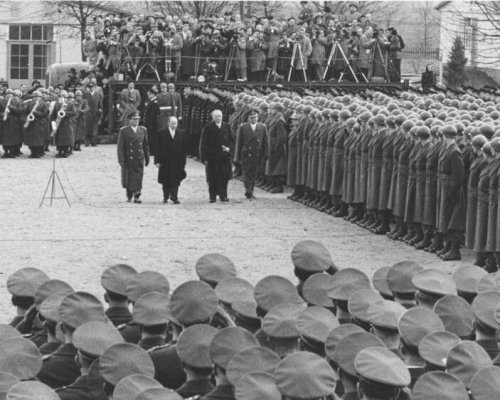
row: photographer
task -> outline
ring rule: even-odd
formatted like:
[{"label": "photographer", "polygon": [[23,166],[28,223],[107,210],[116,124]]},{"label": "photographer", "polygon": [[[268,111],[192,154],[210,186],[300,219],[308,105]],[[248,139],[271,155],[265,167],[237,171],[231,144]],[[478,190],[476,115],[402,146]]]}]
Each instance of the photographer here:
[{"label": "photographer", "polygon": [[184,23],[182,28],[181,37],[183,44],[181,51],[181,79],[185,81],[189,80],[191,76],[195,75],[195,66],[196,46],[191,29],[189,23]]},{"label": "photographer", "polygon": [[244,32],[243,28],[238,28],[237,32],[230,41],[230,45],[234,47],[234,64],[236,71],[237,81],[247,81],[247,59],[246,54],[247,42],[247,38]]},{"label": "photographer", "polygon": [[389,80],[392,82],[400,82],[401,78],[401,64],[402,46],[400,38],[396,30],[392,29],[390,32],[389,43],[389,61],[392,65],[392,68],[388,68],[389,76]]},{"label": "photographer", "polygon": [[212,36],[213,42],[213,52],[211,58],[216,64],[216,68],[214,74],[219,76],[224,74],[227,55],[228,57],[228,51],[227,53],[229,43],[227,39],[222,36],[220,30],[214,30],[213,37]]},{"label": "photographer", "polygon": [[264,41],[263,34],[257,30],[253,35],[249,37],[247,50],[250,50],[249,57],[250,81],[264,81],[264,75],[266,64],[266,57],[265,53],[268,48],[268,44]]},{"label": "photographer", "polygon": [[313,29],[312,49],[311,60],[310,59],[311,67],[311,79],[314,81],[321,81],[323,78],[326,54],[327,39],[324,34],[324,30],[322,29],[317,30]]},{"label": "photographer", "polygon": [[164,39],[161,57],[162,61],[162,67],[160,70],[160,76],[164,76],[166,80],[177,79],[178,75],[178,69],[180,68],[181,60],[181,50],[183,45],[181,36],[177,33],[177,29],[173,26],[168,27],[166,32],[164,32]]},{"label": "photographer", "polygon": [[291,60],[291,65],[293,68],[292,81],[302,81],[305,79],[304,75],[306,74],[307,68],[308,58],[312,52],[312,45],[310,39],[306,35],[305,28],[300,28],[297,32],[295,43],[296,51],[293,60]]},{"label": "photographer", "polygon": [[380,77],[385,78],[386,74],[387,56],[387,52],[390,44],[385,34],[383,29],[379,29],[378,31],[374,31],[374,37],[377,41],[375,45],[374,54],[374,59],[373,66],[372,77]]},{"label": "photographer", "polygon": [[[367,78],[370,68],[372,67],[373,55],[373,48],[376,40],[373,36],[373,28],[370,26],[368,26],[365,32],[360,36],[359,45],[359,54],[357,62],[357,65],[363,75]],[[358,33],[362,30],[359,28]],[[365,78],[361,77],[361,81]]]}]

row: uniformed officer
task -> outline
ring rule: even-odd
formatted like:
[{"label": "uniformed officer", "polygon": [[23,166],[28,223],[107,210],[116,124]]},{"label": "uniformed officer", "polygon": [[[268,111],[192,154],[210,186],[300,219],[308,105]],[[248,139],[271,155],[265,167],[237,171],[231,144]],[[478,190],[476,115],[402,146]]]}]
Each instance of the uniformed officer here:
[{"label": "uniformed officer", "polygon": [[50,387],[40,382],[34,381],[28,381],[24,382],[20,382],[10,388],[7,394],[7,399],[12,400],[33,400],[37,399],[52,400],[59,400],[57,393]]},{"label": "uniformed officer", "polygon": [[444,371],[446,367],[446,360],[451,349],[461,342],[461,339],[456,335],[450,332],[444,331],[435,331],[437,332],[432,332],[425,336],[420,342],[418,346],[418,350],[419,354],[425,362],[427,371]]},{"label": "uniformed officer", "polygon": [[448,353],[446,361],[446,371],[459,379],[464,384],[466,388],[470,389],[471,382],[474,375],[482,369],[493,365],[492,361],[484,349],[480,345],[475,342],[466,340],[461,342],[452,348]]},{"label": "uniformed officer", "polygon": [[39,158],[44,155],[43,148],[45,144],[46,132],[45,120],[49,114],[48,106],[42,100],[42,93],[38,90],[33,93],[33,99],[24,105],[24,112],[26,115],[26,121],[24,124],[24,144],[29,147],[31,152],[29,158]]},{"label": "uniformed officer", "polygon": [[435,304],[433,310],[441,319],[447,331],[455,334],[461,338],[470,340],[473,336],[474,332],[473,322],[474,318],[472,308],[468,302],[461,297],[454,295],[446,295],[438,300]]},{"label": "uniformed officer", "polygon": [[195,265],[195,271],[201,281],[206,283],[215,288],[219,282],[235,277],[237,274],[234,263],[227,257],[218,253],[210,253],[204,255],[198,259]]},{"label": "uniformed officer", "polygon": [[236,384],[234,391],[235,391],[235,400],[259,400],[264,398],[270,400],[282,400],[281,394],[277,388],[274,381],[274,377],[272,374],[263,372],[250,372],[241,377]]}]

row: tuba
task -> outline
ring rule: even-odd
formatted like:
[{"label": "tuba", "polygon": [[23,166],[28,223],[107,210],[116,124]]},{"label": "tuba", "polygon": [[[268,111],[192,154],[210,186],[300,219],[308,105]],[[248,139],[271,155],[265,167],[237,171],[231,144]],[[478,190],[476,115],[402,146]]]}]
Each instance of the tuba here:
[{"label": "tuba", "polygon": [[8,117],[8,115],[10,112],[9,107],[11,103],[12,99],[12,97],[10,97],[6,105],[6,106],[3,116],[3,121],[6,121]]},{"label": "tuba", "polygon": [[24,126],[24,127],[26,130],[29,126],[31,122],[35,120],[35,116],[34,114],[36,111],[39,105],[40,100],[37,100],[34,107],[28,115],[27,120]]}]

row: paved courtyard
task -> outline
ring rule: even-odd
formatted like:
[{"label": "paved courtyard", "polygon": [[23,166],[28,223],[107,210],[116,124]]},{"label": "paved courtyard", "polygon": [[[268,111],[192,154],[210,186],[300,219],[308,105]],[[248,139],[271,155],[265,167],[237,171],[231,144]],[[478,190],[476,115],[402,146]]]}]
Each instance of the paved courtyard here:
[{"label": "paved courtyard", "polygon": [[[293,269],[290,257],[291,248],[298,240],[313,239],[322,242],[330,251],[337,267],[356,267],[371,275],[378,268],[406,259],[449,271],[458,264],[443,263],[435,256],[412,248],[402,243],[391,241],[384,236],[376,236],[356,226],[286,199],[287,194],[272,194],[256,189],[257,200],[250,202],[244,199],[242,183],[236,180],[230,182],[229,192],[230,202],[209,204],[203,165],[188,159],[187,176],[179,191],[180,205],[163,204],[161,187],[157,182],[157,168],[151,163],[145,171],[142,205],[126,203],[124,190],[120,187],[120,172],[114,145],[104,145],[94,148],[85,148],[70,158],[55,160],[56,171],[71,203],[71,207],[62,199],[55,199],[51,208],[47,200],[38,208],[52,170],[53,160],[50,154],[43,159],[27,159],[28,149],[23,149],[25,155],[19,159],[0,159],[0,309],[3,322],[7,322],[14,313],[5,284],[8,276],[17,269],[30,266],[42,269],[51,277],[65,280],[76,289],[88,291],[102,298],[99,276],[105,268],[116,263],[127,263],[139,270],[156,270],[166,275],[173,287],[188,279],[195,279],[194,265],[198,258],[207,252],[221,252],[233,260],[240,276],[255,283],[265,274],[278,274],[293,279]],[[63,194],[57,185],[57,198]],[[469,262],[472,256],[469,252],[465,257]]]}]

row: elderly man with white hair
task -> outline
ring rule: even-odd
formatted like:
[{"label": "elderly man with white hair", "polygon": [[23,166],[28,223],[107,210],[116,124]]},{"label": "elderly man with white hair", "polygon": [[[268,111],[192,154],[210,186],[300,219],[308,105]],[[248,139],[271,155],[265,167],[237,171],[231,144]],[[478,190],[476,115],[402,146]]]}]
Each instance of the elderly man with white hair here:
[{"label": "elderly man with white hair", "polygon": [[231,155],[230,149],[231,147],[231,130],[229,124],[222,121],[223,114],[221,110],[217,109],[212,112],[212,121],[205,126],[202,131],[199,151],[201,161],[206,165],[206,175],[209,192],[209,199],[210,203],[214,203],[218,195],[221,202],[228,202],[227,188],[228,183],[232,176]]}]

